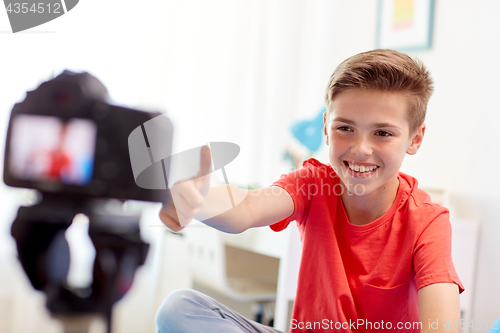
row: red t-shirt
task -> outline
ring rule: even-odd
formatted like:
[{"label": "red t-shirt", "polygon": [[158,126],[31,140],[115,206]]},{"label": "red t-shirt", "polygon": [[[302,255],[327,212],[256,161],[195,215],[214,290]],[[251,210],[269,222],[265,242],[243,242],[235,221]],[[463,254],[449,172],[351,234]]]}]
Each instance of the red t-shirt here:
[{"label": "red t-shirt", "polygon": [[383,216],[365,225],[354,225],[349,223],[340,195],[342,190],[341,181],[332,168],[313,159],[304,162],[302,168],[282,176],[274,185],[285,189],[292,197],[294,204],[294,213],[288,218],[270,226],[275,231],[283,230],[293,220],[297,221],[303,245],[297,291],[290,328],[292,332],[358,332],[389,331],[420,332],[418,312],[417,290],[425,286],[436,283],[456,283],[461,293],[464,289],[455,271],[451,256],[451,229],[448,210],[430,201],[428,194],[417,188],[417,179],[399,172],[400,184],[395,201]]}]

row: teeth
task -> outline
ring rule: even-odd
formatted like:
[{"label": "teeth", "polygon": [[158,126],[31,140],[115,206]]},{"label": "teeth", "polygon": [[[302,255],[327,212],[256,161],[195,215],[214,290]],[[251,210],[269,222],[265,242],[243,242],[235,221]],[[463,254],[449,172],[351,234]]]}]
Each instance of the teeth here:
[{"label": "teeth", "polygon": [[367,172],[375,170],[375,169],[379,167],[375,166],[363,166],[355,165],[353,166],[349,164],[349,168],[357,172]]}]

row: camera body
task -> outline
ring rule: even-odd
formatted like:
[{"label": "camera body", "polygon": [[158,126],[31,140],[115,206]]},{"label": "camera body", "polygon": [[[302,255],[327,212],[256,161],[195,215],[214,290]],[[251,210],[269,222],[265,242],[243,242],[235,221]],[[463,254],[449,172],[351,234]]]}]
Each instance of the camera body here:
[{"label": "camera body", "polygon": [[[107,324],[107,333],[111,332],[112,305],[126,294],[132,284],[136,269],[144,263],[150,246],[140,238],[140,214],[129,215],[122,211],[110,212],[103,208],[110,199],[135,200],[167,203],[170,199],[167,179],[169,165],[173,130],[169,119],[157,113],[150,113],[109,104],[107,90],[101,82],[90,74],[65,71],[54,79],[43,83],[36,89],[27,93],[25,100],[15,105],[11,113],[6,141],[4,164],[4,182],[11,186],[39,190],[43,197],[36,205],[20,207],[10,231],[16,241],[19,259],[34,288],[43,291],[47,297],[46,306],[54,316],[60,317],[68,332],[75,332],[73,318],[80,320],[88,315],[104,316]],[[65,235],[75,216],[80,213],[88,216],[89,234],[96,250],[92,284],[86,287],[73,288],[67,284],[70,261],[69,247]]]},{"label": "camera body", "polygon": [[[129,146],[128,137],[132,131],[153,118],[157,117],[160,113],[151,113],[118,106],[107,103],[107,90],[99,80],[87,73],[74,73],[66,71],[54,79],[43,83],[36,90],[28,92],[24,101],[15,105],[11,114],[6,143],[4,165],[4,182],[10,186],[34,189],[51,196],[62,195],[66,198],[110,198],[139,200],[165,203],[168,197],[166,189],[142,188],[136,184],[129,156]],[[162,134],[165,139],[165,148],[170,153],[172,137],[172,125],[166,116],[162,123],[167,122],[167,130]]]}]

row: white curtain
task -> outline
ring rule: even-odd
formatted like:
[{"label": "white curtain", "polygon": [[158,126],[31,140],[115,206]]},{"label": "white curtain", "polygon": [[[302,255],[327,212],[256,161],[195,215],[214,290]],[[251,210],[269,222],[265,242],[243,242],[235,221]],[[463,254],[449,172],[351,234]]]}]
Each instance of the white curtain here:
[{"label": "white curtain", "polygon": [[[262,0],[171,1],[145,0],[139,5],[131,1],[116,1],[96,2],[87,0],[77,6],[87,13],[65,18],[58,33],[56,73],[65,68],[90,71],[105,83],[116,102],[150,110],[167,111],[176,123],[175,151],[185,150],[212,141],[232,141],[241,147],[241,154],[227,169],[229,180],[237,184],[267,185],[290,167],[281,157],[290,139],[289,125],[298,118],[313,117],[322,105],[324,88],[335,59],[329,58],[336,33],[333,20],[336,9],[342,1]],[[95,7],[101,8],[96,14]]]}]

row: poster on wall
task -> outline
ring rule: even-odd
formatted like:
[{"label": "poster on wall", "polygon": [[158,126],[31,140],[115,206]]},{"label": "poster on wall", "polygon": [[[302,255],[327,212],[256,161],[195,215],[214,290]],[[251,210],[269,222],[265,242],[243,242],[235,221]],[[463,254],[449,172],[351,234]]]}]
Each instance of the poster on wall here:
[{"label": "poster on wall", "polygon": [[387,48],[405,52],[410,51],[430,49],[432,45],[432,41],[434,10],[434,0],[379,0],[377,33],[376,44],[376,48]]}]

